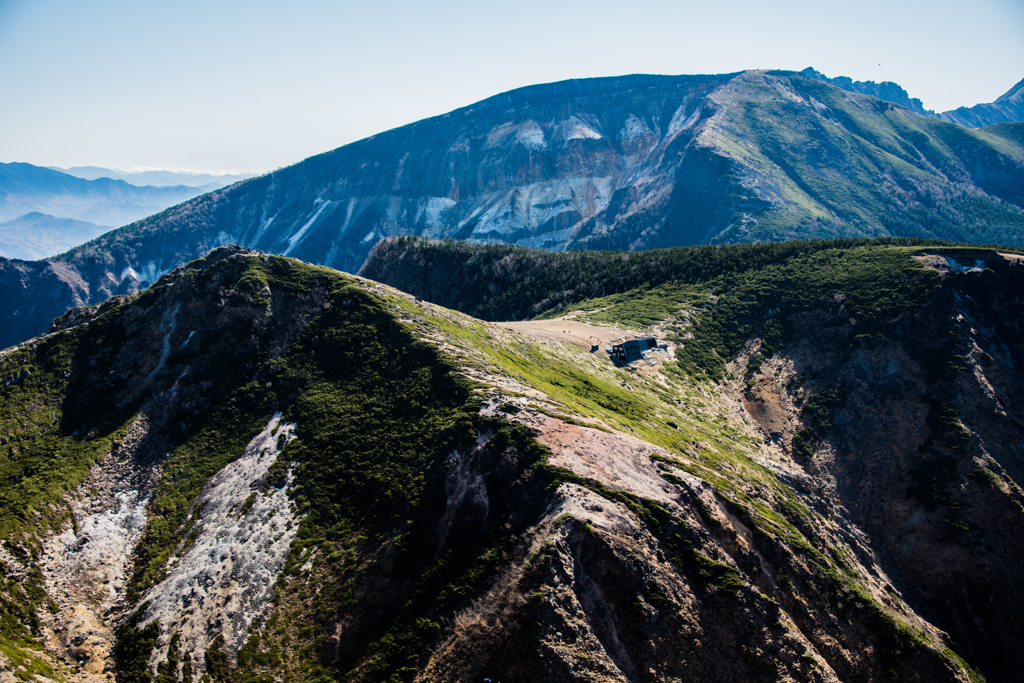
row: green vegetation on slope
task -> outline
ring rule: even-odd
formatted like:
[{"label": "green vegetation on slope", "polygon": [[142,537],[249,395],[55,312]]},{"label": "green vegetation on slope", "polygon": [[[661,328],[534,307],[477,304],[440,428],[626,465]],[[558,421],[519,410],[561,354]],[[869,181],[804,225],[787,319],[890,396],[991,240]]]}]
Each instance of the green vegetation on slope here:
[{"label": "green vegetation on slope", "polygon": [[0,372],[5,384],[0,405],[0,431],[4,435],[0,453],[0,539],[24,540],[35,551],[39,550],[33,543],[41,528],[58,529],[68,517],[69,511],[62,499],[63,494],[78,484],[86,475],[91,464],[107,452],[123,428],[119,426],[82,435],[65,419],[63,400],[69,386],[69,377],[87,357],[93,344],[107,343],[107,320],[100,318],[92,330],[87,341],[83,330],[74,330],[43,340],[35,345],[0,356]]},{"label": "green vegetation on slope", "polygon": [[[543,454],[525,428],[480,416],[469,384],[434,346],[418,340],[387,308],[387,303],[351,278],[286,259],[249,257],[236,285],[261,306],[283,293],[304,294],[319,280],[327,289],[325,304],[282,355],[262,360],[252,380],[233,390],[208,419],[193,426],[167,460],[166,470],[184,474],[160,481],[149,508],[155,514],[141,543],[135,595],[162,578],[167,559],[190,530],[188,514],[206,479],[240,453],[277,407],[296,425],[297,440],[288,445],[268,475],[268,484],[292,468],[296,484],[290,491],[304,516],[262,634],[256,632],[233,667],[217,641],[205,655],[212,680],[255,681],[274,675],[295,681],[324,676],[365,681],[406,678],[438,631],[437,621],[473,596],[497,567],[498,550],[508,539],[508,529],[478,528],[458,517],[446,539],[434,534],[447,503],[444,481],[455,453],[469,454],[481,433],[491,434],[482,457],[523,462],[513,474],[488,474],[490,511],[523,525],[537,512],[526,500],[544,490],[521,472]],[[129,624],[121,635],[119,650],[133,682],[149,679],[143,663],[155,645],[154,632]],[[341,613],[357,614],[354,643],[324,659],[326,625]],[[392,584],[388,601],[364,587],[386,577]],[[322,584],[314,592],[302,567],[315,557],[312,571]],[[216,275],[205,268],[192,277],[199,287]]]},{"label": "green vegetation on slope", "polygon": [[0,356],[0,443],[0,541],[21,565],[21,577],[14,573],[18,569],[0,564],[0,648],[9,659],[24,670],[52,677],[57,676],[45,662],[31,652],[40,646],[41,629],[40,610],[53,609],[48,600],[38,562],[42,548],[40,538],[56,532],[73,516],[63,496],[76,487],[88,474],[90,466],[116,446],[124,432],[125,413],[117,413],[101,427],[82,435],[66,412],[64,399],[73,373],[87,360],[92,343],[105,343],[111,332],[107,318],[98,319],[88,336],[81,330],[69,331]]},{"label": "green vegetation on slope", "polygon": [[[436,241],[406,236],[383,239],[371,254],[361,274],[446,307],[489,321],[512,320],[561,315],[574,309],[582,301],[629,293],[629,299],[661,285],[699,285],[706,289],[715,279],[738,275],[745,278],[772,266],[784,267],[795,259],[808,259],[820,252],[831,254],[815,264],[821,267],[833,265],[828,259],[843,261],[843,251],[860,247],[868,249],[888,246],[977,248],[977,245],[958,245],[942,241],[907,238],[816,240],[670,248],[635,252],[555,252],[498,244],[473,244],[451,240]],[[885,276],[884,263],[877,263],[875,278]]]},{"label": "green vegetation on slope", "polygon": [[798,252],[782,261],[742,271],[718,275],[697,285],[669,283],[641,292],[633,292],[576,303],[575,309],[594,312],[588,319],[640,327],[685,313],[690,323],[679,326],[691,336],[676,338],[682,344],[676,355],[689,375],[706,374],[715,381],[721,380],[726,362],[730,361],[751,336],[763,337],[767,354],[787,338],[786,315],[811,310],[843,310],[866,335],[871,333],[875,325],[911,311],[926,299],[939,276],[909,257],[917,248],[875,245],[818,250],[808,254]]},{"label": "green vegetation on slope", "polygon": [[[491,433],[486,458],[512,453],[524,469],[542,453],[524,428],[478,417],[470,386],[435,347],[419,340],[384,307],[385,302],[352,281],[342,280],[332,290],[329,309],[310,324],[289,351],[276,362],[275,386],[288,405],[286,418],[296,423],[299,439],[281,456],[294,463],[298,486],[293,490],[306,514],[296,549],[319,549],[326,585],[314,599],[302,581],[279,581],[282,608],[255,651],[280,657],[280,664],[264,668],[301,678],[329,673],[332,677],[362,681],[408,680],[425,649],[441,630],[437,622],[474,594],[497,567],[497,549],[508,539],[507,530],[475,527],[471,521],[457,521],[446,539],[434,534],[447,503],[444,478],[454,464],[453,453],[465,458],[480,434]],[[311,616],[316,623],[327,624],[339,612],[355,615],[358,640],[321,665],[310,658],[284,654],[291,633],[284,624]],[[489,510],[499,518],[520,518],[523,525],[534,513],[521,489],[531,485],[516,472],[512,482],[493,470],[488,476]],[[372,573],[392,581],[392,600],[381,603],[379,595],[367,594],[362,586]],[[294,633],[309,652],[323,651],[325,636],[321,630]],[[286,573],[296,572],[303,553],[294,552]],[[394,558],[383,551],[388,546],[398,551]],[[227,678],[246,680],[239,672]]]},{"label": "green vegetation on slope", "polygon": [[897,235],[949,239],[970,242],[1019,244],[1024,222],[1024,190],[1018,182],[1024,151],[1009,131],[974,130],[913,114],[888,102],[851,94],[819,81],[784,72],[764,74],[745,74],[730,83],[731,94],[740,104],[729,109],[727,126],[720,127],[715,142],[738,160],[741,175],[751,175],[785,199],[729,235],[726,241]]},{"label": "green vegetation on slope", "polygon": [[[832,243],[796,243],[679,250],[688,256],[696,252],[761,258],[746,268],[725,268],[689,282],[671,277],[664,263],[674,250],[647,254],[549,255],[504,247],[471,247],[442,243],[425,243],[427,263],[441,250],[448,259],[461,250],[469,260],[463,274],[508,269],[517,262],[549,286],[535,294],[551,316],[573,310],[581,311],[583,320],[647,330],[656,325],[677,345],[678,367],[669,369],[663,386],[623,373],[589,371],[583,358],[574,361],[541,351],[526,340],[498,340],[485,327],[437,319],[432,321],[447,339],[479,354],[478,370],[503,373],[540,389],[566,414],[579,415],[626,430],[683,457],[672,464],[713,484],[717,494],[734,506],[733,513],[770,545],[778,538],[802,559],[787,570],[794,581],[826,581],[841,604],[854,599],[864,610],[886,614],[850,569],[858,560],[827,550],[833,542],[816,534],[821,521],[800,504],[791,490],[750,460],[751,445],[731,434],[725,422],[696,416],[692,409],[709,386],[702,379],[722,379],[726,366],[749,339],[760,338],[762,359],[786,348],[794,339],[793,321],[806,312],[821,324],[835,326],[842,344],[840,363],[853,358],[859,350],[898,344],[913,350],[923,372],[921,400],[926,404],[932,435],[923,448],[966,455],[961,442],[966,435],[949,400],[965,352],[960,325],[944,317],[961,279],[940,282],[938,272],[924,268],[912,255],[937,254],[971,265],[977,259],[1000,261],[994,250],[901,240],[843,241]],[[821,440],[833,438],[837,412],[845,408],[856,382],[850,377],[812,393],[804,411],[806,429],[797,433],[793,447],[808,465]],[[913,485],[907,492],[930,505],[945,505],[952,538],[977,543],[976,530],[965,525],[951,496],[953,485],[964,480],[944,460],[928,461],[927,454],[921,467],[910,472]],[[641,283],[635,288],[610,296],[575,301],[571,306],[551,306],[555,293],[571,301],[579,264],[589,260],[606,266],[598,274],[627,272]],[[585,286],[598,289],[610,283],[595,276]],[[980,282],[992,276],[987,270],[963,281]],[[588,401],[595,386],[605,395],[603,401]],[[892,641],[906,642],[898,623]],[[642,278],[659,267],[662,280]],[[625,399],[621,406],[607,404],[617,393]],[[968,295],[980,300],[976,283]],[[506,294],[493,288],[484,290],[501,297]]]},{"label": "green vegetation on slope", "polygon": [[[792,487],[754,459],[759,444],[711,406],[726,364],[752,336],[762,338],[765,357],[791,340],[790,315],[823,310],[871,335],[924,304],[936,289],[936,276],[909,257],[922,248],[892,241],[701,248],[629,260],[621,255],[551,255],[579,268],[591,257],[621,278],[610,289],[638,281],[631,290],[576,302],[586,318],[631,327],[664,326],[681,347],[663,379],[650,379],[411,301],[342,275],[282,258],[243,256],[237,269],[225,260],[197,263],[178,274],[191,286],[229,300],[252,328],[260,352],[245,361],[196,367],[194,381],[216,383],[220,394],[209,411],[171,414],[164,472],[151,498],[149,524],[139,548],[134,597],[162,578],[167,558],[188,537],[195,500],[210,476],[238,456],[275,410],[283,410],[299,436],[280,456],[263,486],[279,482],[290,469],[297,479],[291,493],[304,516],[284,572],[275,585],[274,607],[258,625],[233,666],[222,637],[204,654],[211,679],[243,683],[273,680],[411,680],[453,615],[494,578],[511,538],[536,521],[553,486],[571,481],[630,508],[665,546],[679,572],[707,595],[739,600],[758,567],[702,552],[704,539],[685,529],[663,506],[552,466],[527,428],[479,415],[479,387],[466,374],[510,376],[547,397],[538,408],[605,428],[631,432],[665,451],[650,454],[666,481],[685,491],[684,472],[709,481],[725,509],[749,528],[792,597],[777,595],[793,618],[840,627],[839,617],[884,621],[885,613],[823,516],[805,506]],[[146,396],[117,407],[68,402],[67,409],[101,456]],[[122,345],[129,318],[127,304],[113,307],[90,323],[44,341]],[[158,632],[135,621],[122,630],[118,651],[129,682],[150,680],[146,666]],[[827,435],[842,394],[825,390],[807,403],[806,451]],[[451,477],[466,476],[463,467],[475,467],[487,487],[487,514],[466,503],[449,515]],[[928,641],[894,620],[889,630],[879,625],[879,648],[930,653]],[[277,345],[266,325],[299,304],[310,305],[298,336]],[[922,470],[917,495],[947,505],[948,469],[942,460],[934,470]],[[95,369],[52,372],[76,387],[93,386],[83,375],[109,373],[114,354],[97,346],[81,358],[96,360]],[[9,406],[30,405],[46,394],[22,370],[31,358],[12,355],[10,373],[35,391]],[[59,502],[61,493],[27,486],[28,475],[11,477],[39,507]],[[934,413],[944,443],[956,445],[956,414]],[[132,306],[157,308],[172,289],[166,285],[144,292]],[[168,356],[164,379],[183,378],[188,359],[176,353]],[[157,672],[160,681],[173,679],[180,654],[173,648]],[[14,599],[8,613],[15,619],[31,603]],[[92,460],[71,461],[80,482]],[[345,623],[345,638],[332,638],[334,623]],[[700,503],[697,507],[713,531],[713,514]],[[439,340],[458,349],[453,355],[438,351]],[[443,535],[436,532],[447,518],[454,520]],[[527,252],[534,269],[544,258]],[[50,526],[62,521],[55,506]],[[730,267],[730,253],[745,259]],[[372,586],[389,585],[386,597]],[[52,395],[56,406],[67,387]],[[558,275],[576,277],[571,267]]]}]

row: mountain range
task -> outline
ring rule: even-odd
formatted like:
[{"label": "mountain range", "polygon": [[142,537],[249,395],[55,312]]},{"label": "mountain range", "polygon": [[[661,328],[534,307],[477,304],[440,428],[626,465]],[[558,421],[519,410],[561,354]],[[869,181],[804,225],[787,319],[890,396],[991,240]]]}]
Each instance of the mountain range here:
[{"label": "mountain range", "polygon": [[903,107],[793,72],[752,71],[717,76],[632,76],[562,82],[519,89],[440,116],[376,135],[268,174],[202,196],[108,234],[52,260],[27,264],[0,261],[0,289],[12,304],[2,316],[5,344],[45,331],[48,321],[71,305],[101,301],[112,294],[129,292],[219,245],[232,243],[355,272],[381,237],[398,234],[565,249],[642,249],[689,244],[861,236],[909,235],[971,242],[1020,244],[1024,220],[1024,123],[1007,123],[976,130],[917,114]]},{"label": "mountain range", "polygon": [[31,261],[44,259],[49,256],[59,254],[109,231],[112,227],[66,218],[57,218],[48,214],[36,212],[30,212],[12,220],[0,222],[0,255],[8,258]]},{"label": "mountain range", "polygon": [[[890,84],[834,83],[815,73],[753,71],[717,76],[637,76],[556,83],[513,91],[197,197],[46,260],[0,259],[0,347],[0,389],[0,683],[181,683],[537,681],[747,681],[1011,683],[1024,667],[1024,464],[1024,239],[1024,124],[1005,122],[975,130],[913,109]],[[87,180],[10,163],[0,168],[16,200],[37,191],[97,198],[128,192],[122,180]],[[21,219],[59,234],[76,226],[31,213]],[[640,348],[628,363],[612,352]],[[1009,115],[1012,94],[992,114]]]},{"label": "mountain range", "polygon": [[103,225],[121,226],[159,212],[171,205],[182,202],[202,194],[206,190],[181,185],[169,187],[135,186],[124,181],[105,178],[86,180],[46,168],[17,163],[0,163],[0,220],[11,220],[31,212],[45,213],[60,218],[68,218]]},{"label": "mountain range", "polygon": [[[0,257],[25,260],[39,260],[65,252],[114,228],[154,214],[168,207],[229,183],[225,182],[201,185],[141,186],[103,176],[87,179],[59,171],[23,163],[0,164]],[[90,167],[84,170],[105,171]]]},{"label": "mountain range", "polygon": [[92,166],[76,166],[71,168],[47,167],[53,170],[88,180],[103,178],[122,180],[137,186],[182,186],[197,187],[205,191],[211,191],[252,177],[256,174],[205,173],[201,172],[158,170],[128,171]]},{"label": "mountain range", "polygon": [[[428,285],[463,279],[459,306],[531,311],[530,322],[487,322],[362,277],[230,245],[170,272],[145,290],[66,313],[42,336],[0,354],[0,669],[11,680],[143,683],[284,681],[706,681],[1015,681],[1024,663],[1022,514],[1024,255],[1016,251],[958,247],[911,239],[799,241],[627,252],[563,252],[396,237],[377,245],[367,266]],[[632,338],[655,341],[633,363],[616,363],[604,349]]]}]

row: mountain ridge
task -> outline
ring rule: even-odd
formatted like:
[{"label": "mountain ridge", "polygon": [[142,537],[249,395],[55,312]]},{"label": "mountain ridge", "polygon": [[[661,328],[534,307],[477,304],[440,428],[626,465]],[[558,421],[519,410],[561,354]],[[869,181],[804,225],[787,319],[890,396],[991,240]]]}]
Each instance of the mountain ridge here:
[{"label": "mountain ridge", "polygon": [[[646,249],[684,244],[899,235],[1015,245],[1024,233],[1024,124],[1004,124],[979,131],[915,115],[906,109],[790,72],[755,71],[717,76],[633,76],[539,85],[505,93],[458,110],[367,138],[274,172],[208,194],[86,244],[33,272],[53,272],[64,290],[60,298],[85,304],[130,291],[217,246],[229,243],[302,258],[351,272],[361,267],[374,243],[384,236],[403,234],[503,242],[556,249]],[[11,299],[31,298],[32,281],[24,268],[0,262],[0,277],[12,285]],[[24,329],[42,330],[38,320]]]},{"label": "mountain ridge", "polygon": [[58,171],[20,162],[0,163],[0,220],[9,220],[33,211],[56,216],[108,225],[124,225],[158,212],[170,206],[203,194],[201,189],[183,186],[163,187],[148,186],[139,187],[120,180],[105,178],[86,180]]},{"label": "mountain ridge", "polygon": [[[1024,261],[1017,255],[970,247],[783,243],[697,248],[675,268],[672,254],[642,253],[663,274],[613,294],[583,300],[550,321],[488,324],[366,279],[231,245],[173,271],[147,290],[67,313],[43,336],[1,354],[0,555],[0,663],[22,675],[94,683],[113,673],[128,682],[311,677],[345,681],[552,680],[583,676],[602,681],[708,680],[933,681],[1012,681],[1022,658],[1017,594],[1024,548],[1020,527],[1023,472],[1013,447],[1020,440],[1024,357],[1018,312],[1024,300]],[[663,345],[627,367],[591,350],[593,340],[654,333]],[[538,259],[606,258],[610,255],[535,252]]]},{"label": "mountain ridge", "polygon": [[848,77],[842,76],[830,78],[812,67],[808,67],[799,72],[801,75],[828,83],[847,91],[868,94],[883,100],[897,104],[913,111],[918,114],[934,118],[941,118],[934,111],[925,109],[920,99],[911,97],[908,92],[896,83],[891,81],[876,82],[872,81],[855,81]]},{"label": "mountain ridge", "polygon": [[1024,79],[990,103],[981,103],[971,106],[962,106],[955,109],[937,113],[934,111],[925,109],[920,99],[911,97],[902,87],[891,81],[876,82],[872,81],[854,81],[848,77],[829,78],[809,66],[799,74],[834,85],[848,91],[872,95],[880,99],[898,104],[921,115],[946,121],[973,128],[987,127],[1001,123],[1014,123],[1024,121]]},{"label": "mountain ridge", "polygon": [[987,104],[979,104],[972,107],[962,107],[939,114],[939,118],[973,127],[989,126],[1001,123],[1024,120],[1024,78],[1009,90],[991,103]]},{"label": "mountain ridge", "polygon": [[105,226],[83,221],[57,217],[37,212],[30,212],[9,221],[0,222],[0,256],[27,261],[44,259],[49,256],[57,255],[113,229],[113,226]]},{"label": "mountain ridge", "polygon": [[164,170],[125,171],[93,166],[79,166],[64,168],[50,166],[49,169],[88,180],[107,178],[122,180],[136,186],[190,186],[209,191],[255,176],[257,174],[244,174],[187,172]]}]

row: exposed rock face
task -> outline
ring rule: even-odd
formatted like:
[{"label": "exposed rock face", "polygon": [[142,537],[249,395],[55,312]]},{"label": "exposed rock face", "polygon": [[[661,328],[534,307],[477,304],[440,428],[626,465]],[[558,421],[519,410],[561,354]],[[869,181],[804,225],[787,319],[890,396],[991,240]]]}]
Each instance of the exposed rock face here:
[{"label": "exposed rock face", "polygon": [[895,103],[923,116],[935,117],[937,116],[933,111],[924,109],[921,99],[911,97],[902,87],[891,81],[876,82],[872,81],[854,81],[848,77],[841,77],[830,78],[810,67],[809,67],[798,73],[804,76],[832,84],[847,91],[871,95],[885,101]]},{"label": "exposed rock face", "polygon": [[253,620],[264,614],[272,595],[274,582],[281,570],[298,530],[294,507],[287,490],[294,479],[290,474],[277,489],[263,490],[268,470],[292,436],[293,425],[281,424],[279,413],[250,443],[241,457],[231,463],[209,480],[195,505],[191,531],[167,564],[167,577],[144,596],[143,601],[148,604],[139,623],[159,622],[161,635],[152,655],[152,665],[167,659],[172,632],[179,637],[181,648],[193,671],[204,671],[204,661],[195,655],[206,651],[217,636],[222,636],[231,650],[237,652],[248,638]]},{"label": "exposed rock face", "polygon": [[[1024,408],[1018,359],[1024,351],[1019,316],[1003,316],[1004,305],[1017,309],[1024,286],[1024,270],[1013,260],[988,259],[981,264],[1000,273],[998,277],[946,272],[943,290],[930,311],[906,322],[935,346],[912,348],[894,341],[871,341],[837,370],[837,382],[853,389],[836,416],[835,451],[821,464],[856,523],[874,538],[889,567],[898,567],[915,591],[907,596],[965,645],[965,655],[989,662],[986,675],[1009,681],[1024,663],[1015,645],[1024,634],[1015,615],[1024,607],[1014,576],[1024,564],[1024,537],[1021,520],[1024,492],[1012,482],[1024,475],[1017,452],[1024,439],[1024,430],[1014,416]],[[952,337],[966,353],[957,372],[944,374],[932,365],[942,342]],[[893,481],[905,482],[909,498],[897,496]]]},{"label": "exposed rock face", "polygon": [[[104,491],[113,500],[101,502],[99,496],[89,498],[87,492],[96,487],[87,485],[82,492],[84,497],[74,508],[78,529],[70,528],[48,541],[42,566],[49,593],[64,607],[55,617],[53,626],[75,660],[89,673],[103,673],[114,664],[109,658],[115,642],[109,615],[124,608],[122,595],[131,571],[130,559],[145,524],[148,499],[138,488],[129,488],[131,479],[127,478]],[[101,475],[102,468],[91,479]]]},{"label": "exposed rock face", "polygon": [[[85,674],[104,674],[114,668],[116,626],[138,607],[138,600],[127,598],[137,566],[136,546],[148,523],[147,504],[162,473],[161,464],[188,421],[217,403],[224,390],[210,376],[230,377],[256,358],[248,355],[262,345],[270,351],[288,345],[323,300],[323,292],[313,290],[285,303],[281,300],[259,303],[233,298],[230,290],[219,290],[216,277],[200,296],[183,272],[165,279],[161,303],[153,308],[135,300],[127,316],[117,314],[129,300],[121,297],[90,309],[78,309],[57,324],[55,329],[85,329],[93,325],[111,332],[115,343],[78,350],[79,355],[60,375],[74,386],[47,414],[48,436],[16,437],[22,451],[42,445],[66,430],[89,440],[112,429],[109,420],[129,420],[67,496],[69,518],[60,532],[48,537],[26,536],[34,557],[28,564],[6,552],[0,556],[9,576],[38,581],[57,609],[40,612],[41,622],[51,636],[55,656],[81,668]],[[249,512],[282,529],[272,540],[258,534],[244,537],[247,543],[262,542],[260,552],[280,563],[295,529],[286,530],[290,507],[285,492],[255,500]],[[246,486],[274,460],[276,437],[257,451]],[[211,263],[220,263],[234,251],[224,249]],[[8,390],[15,391],[29,378],[26,372]],[[237,597],[257,602],[267,598],[239,593]],[[101,372],[88,371],[99,362],[106,368]],[[270,522],[271,512],[281,512],[283,518]],[[287,439],[288,427],[281,428],[282,446]],[[32,353],[33,345],[12,354]],[[177,371],[168,373],[168,358]],[[259,572],[246,571],[246,576],[259,577]],[[213,313],[220,323],[205,318]],[[160,614],[171,619],[166,607]],[[260,526],[250,522],[248,531]],[[4,513],[24,514],[16,509]]]},{"label": "exposed rock face", "polygon": [[130,292],[215,247],[231,242],[355,273],[379,238],[401,234],[516,244],[560,250],[582,248],[631,249],[806,237],[913,235],[992,243],[1017,243],[1024,221],[1024,148],[1015,129],[974,133],[917,115],[900,107],[790,72],[757,71],[713,76],[629,76],[539,85],[508,92],[458,110],[376,135],[274,172],[211,193],[99,238],[57,259],[32,265],[0,260],[0,289],[16,302],[0,344],[12,344],[45,330],[28,304],[33,301],[43,317],[60,315],[69,302],[83,304]]},{"label": "exposed rock face", "polygon": [[[802,315],[791,321],[802,341],[787,349],[787,357],[766,362],[750,387],[738,380],[726,395],[741,408],[740,416],[764,438],[767,452],[791,473],[794,464],[810,478],[818,505],[838,505],[843,527],[862,535],[851,547],[869,554],[906,601],[955,639],[965,657],[988,661],[984,668],[989,680],[1012,680],[1021,660],[1016,643],[1022,635],[1011,612],[1020,609],[1021,596],[1008,577],[1024,566],[1024,542],[1020,522],[1024,493],[1014,482],[1021,476],[1016,453],[1024,435],[1013,415],[1021,409],[1017,360],[1024,350],[1018,343],[1017,316],[1006,317],[996,311],[1023,305],[1024,275],[1017,256],[999,257],[989,252],[987,258],[926,256],[920,259],[943,273],[942,287],[926,308],[902,320],[882,337],[856,341],[857,331],[848,318]],[[796,407],[808,391],[836,390],[832,437],[809,458],[800,454],[793,435],[809,422]],[[951,366],[942,365],[952,346],[967,352]],[[756,349],[752,349],[732,370],[739,378]],[[1000,350],[1002,361],[986,355],[982,348]],[[1015,341],[992,343],[1004,334]],[[795,379],[803,379],[803,389],[794,388]]]}]

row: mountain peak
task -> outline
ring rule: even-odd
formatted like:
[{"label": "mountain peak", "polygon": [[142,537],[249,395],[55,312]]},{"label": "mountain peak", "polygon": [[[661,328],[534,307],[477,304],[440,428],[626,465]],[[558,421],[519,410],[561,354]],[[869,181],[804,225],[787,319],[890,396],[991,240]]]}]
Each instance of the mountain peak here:
[{"label": "mountain peak", "polygon": [[[1024,145],[1009,129],[978,136],[865,94],[854,96],[811,72],[752,71],[715,76],[633,76],[565,81],[511,91],[458,110],[381,133],[184,203],[85,245],[38,269],[39,277],[56,278],[65,296],[86,303],[129,292],[221,244],[234,243],[355,273],[379,239],[401,234],[567,250],[590,249],[635,250],[689,244],[817,238],[903,235],[1014,244],[1024,235],[1024,196],[1014,174],[1021,173]],[[25,302],[9,310],[40,312],[36,324],[60,314],[53,296],[37,296],[32,283],[0,262],[0,275],[14,287],[7,300]],[[895,84],[842,83],[906,101],[906,93]],[[0,343],[16,343],[22,322],[0,325]]]},{"label": "mountain peak", "polygon": [[1024,78],[993,102],[996,104],[1019,97],[1024,92]]}]

